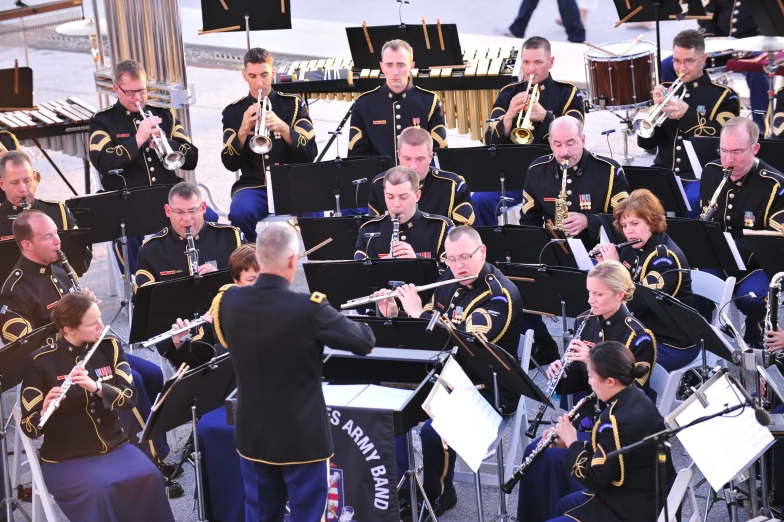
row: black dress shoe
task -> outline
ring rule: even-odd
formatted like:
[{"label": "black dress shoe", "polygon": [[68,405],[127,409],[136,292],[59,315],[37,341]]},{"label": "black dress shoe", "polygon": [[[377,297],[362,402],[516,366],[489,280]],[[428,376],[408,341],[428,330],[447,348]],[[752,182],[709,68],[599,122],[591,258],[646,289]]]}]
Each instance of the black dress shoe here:
[{"label": "black dress shoe", "polygon": [[183,472],[182,466],[175,464],[171,464],[161,460],[158,464],[158,467],[164,476],[165,478],[172,479],[179,477]]},{"label": "black dress shoe", "polygon": [[[445,490],[443,494],[430,503],[436,516],[440,516],[457,504],[457,495],[453,484],[447,489]],[[428,517],[424,520],[430,520],[428,513]]]},{"label": "black dress shoe", "polygon": [[178,498],[184,495],[184,489],[179,482],[171,480],[166,480],[165,484],[168,490],[168,497],[171,499]]}]

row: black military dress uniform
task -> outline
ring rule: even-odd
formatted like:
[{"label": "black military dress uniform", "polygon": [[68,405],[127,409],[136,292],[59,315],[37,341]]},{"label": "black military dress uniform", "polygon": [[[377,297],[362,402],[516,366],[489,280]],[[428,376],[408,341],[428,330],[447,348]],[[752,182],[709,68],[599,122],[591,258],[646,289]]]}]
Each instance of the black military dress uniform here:
[{"label": "black military dress uniform", "polygon": [[[135,281],[138,287],[153,283],[191,276],[190,267],[184,252],[188,247],[186,239],[179,236],[171,227],[166,227],[145,241],[140,251]],[[194,237],[195,246],[199,253],[199,266],[208,263],[219,269],[228,269],[228,260],[233,251],[245,242],[242,233],[235,227],[219,223],[205,222],[202,228]]]},{"label": "black military dress uniform", "polygon": [[[713,83],[706,73],[685,85],[686,93],[682,99],[690,106],[683,117],[677,120],[666,119],[660,127],[656,127],[653,134],[650,138],[637,137],[637,142],[640,147],[650,149],[659,147],[653,165],[673,171],[682,178],[688,180],[696,179],[691,164],[681,140],[693,137],[719,137],[722,126],[730,119],[740,114],[740,105],[738,96],[732,89]],[[669,87],[670,83],[665,81],[664,86]]]},{"label": "black military dress uniform", "polygon": [[[577,236],[589,247],[598,242],[601,220],[593,214],[612,213],[615,206],[629,195],[629,185],[622,168],[616,161],[585,150],[580,161],[567,172],[567,205],[569,212],[580,212],[588,218],[588,227]],[[561,190],[562,182],[561,178],[562,170],[552,154],[538,158],[530,165],[524,185],[520,224],[524,225],[541,226],[548,221],[555,222],[555,202]]]},{"label": "black military dress uniform", "polygon": [[[623,247],[619,253],[619,260],[629,271],[633,281],[649,288],[661,291],[677,299],[688,306],[693,306],[690,274],[688,261],[682,251],[666,233],[652,235],[640,249],[629,246]],[[692,343],[678,332],[668,327],[666,323],[650,310],[641,299],[635,296],[628,305],[633,314],[656,335],[656,339],[670,347],[681,349],[693,347]]]},{"label": "black military dress uniform", "polygon": [[10,310],[2,317],[2,337],[4,342],[11,343],[35,329],[50,323],[51,311],[63,295],[71,291],[71,282],[62,267],[58,264],[41,265],[21,255],[14,269],[5,281],[0,292],[0,306],[7,305]]},{"label": "black military dress uniform", "polygon": [[14,134],[8,131],[0,131],[0,152],[10,151],[15,150],[19,150],[19,144],[18,140]]},{"label": "black military dress uniform", "polygon": [[[263,488],[280,487],[283,465],[290,471],[313,469],[306,479],[298,483],[295,491],[289,483],[289,495],[315,500],[312,513],[301,520],[319,520],[323,515],[327,497],[328,481],[328,460],[333,454],[331,430],[322,389],[323,346],[350,351],[359,355],[366,355],[372,350],[375,340],[372,330],[366,325],[348,320],[329,305],[324,295],[316,292],[311,295],[293,292],[284,278],[270,274],[261,274],[256,282],[248,287],[224,286],[213,301],[214,325],[218,340],[229,349],[236,376],[238,393],[235,420],[235,445],[242,459],[241,466],[253,468],[252,479],[244,474],[247,487]],[[282,513],[286,499],[280,498],[277,506],[247,504],[245,509]],[[258,328],[249,325],[264,325]]]},{"label": "black military dress uniform", "polygon": [[709,0],[704,5],[706,12],[714,14],[710,20],[699,20],[698,23],[704,31],[706,36],[729,36],[737,38],[743,38],[758,35],[759,31],[752,15],[749,2],[738,0]]},{"label": "black military dress uniform", "polygon": [[[454,173],[433,168],[430,168],[429,172],[425,178],[418,186],[422,193],[417,207],[423,212],[448,217],[459,225],[473,225],[475,219],[470,190],[462,177]],[[371,215],[381,215],[386,209],[384,190],[384,172],[373,178],[370,190],[368,206]]]},{"label": "black military dress uniform", "polygon": [[397,138],[403,130],[409,127],[419,127],[428,131],[434,141],[434,149],[448,147],[443,108],[437,94],[414,85],[411,78],[405,91],[398,94],[391,91],[386,84],[364,93],[357,98],[351,117],[348,148],[348,157],[371,156],[387,156],[396,164],[398,163]]},{"label": "black military dress uniform", "polygon": [[[142,120],[141,115],[137,112],[130,112],[118,102],[113,105],[94,114],[90,121],[90,161],[100,174],[103,187],[107,190],[120,190],[126,186],[130,188],[163,184],[175,184],[183,180],[172,170],[165,169],[150,141],[139,148],[136,142],[137,129]],[[182,125],[178,122],[172,109],[145,105],[144,112],[152,111],[153,115],[162,119],[160,126],[172,150],[181,152],[186,158],[182,170],[195,170],[198,160],[198,150],[186,135]],[[125,182],[118,176],[108,174],[109,170],[122,169]]]},{"label": "black military dress uniform", "polygon": [[[433,215],[417,210],[410,220],[399,225],[399,240],[410,244],[419,258],[441,259],[444,253],[444,243],[447,233],[454,225],[451,219],[438,215]],[[389,256],[391,238],[393,229],[393,224],[389,212],[383,214],[364,223],[359,229],[354,258],[356,260],[382,258]],[[380,236],[371,238],[366,237],[365,233],[380,233]]]},{"label": "black military dress uniform", "polygon": [[[546,79],[538,84],[540,89],[539,103],[548,113],[542,122],[532,122],[533,138],[532,143],[543,144],[548,144],[549,126],[555,118],[563,116],[572,116],[582,122],[584,121],[585,106],[581,91],[573,84],[554,80],[550,74]],[[490,118],[500,119],[489,124],[485,134],[485,141],[486,145],[495,144],[508,144],[513,143],[508,135],[503,134],[504,129],[502,120],[509,108],[510,103],[513,97],[520,93],[525,93],[528,88],[528,80],[507,85],[500,92],[494,103]]]},{"label": "black military dress uniform", "polygon": [[[635,520],[654,520],[656,510],[655,447],[648,445],[621,457],[606,458],[607,453],[629,445],[664,429],[664,422],[654,403],[642,390],[635,386],[629,386],[615,395],[602,412],[598,422],[594,425],[591,442],[576,441],[569,446],[563,468],[590,491],[570,495],[577,506],[565,512],[566,517],[581,521],[626,522]],[[668,454],[667,459],[667,476],[674,479],[674,469]]]},{"label": "black military dress uniform", "polygon": [[[31,204],[30,209],[41,211],[52,219],[56,224],[58,231],[70,230],[78,227],[75,219],[68,208],[64,203],[45,200],[34,198]],[[0,240],[13,239],[13,222],[15,218],[23,210],[23,208],[12,205],[7,199],[0,204]]]},{"label": "black military dress uniform", "polygon": [[195,368],[208,362],[215,357],[224,354],[227,350],[217,340],[212,324],[206,323],[198,327],[192,338],[185,340],[179,349],[175,348],[173,341],[170,340],[158,347],[159,352],[164,357],[171,361],[174,367],[180,367],[183,363],[187,364],[190,368]]},{"label": "black military dress uniform", "polygon": [[87,375],[101,386],[101,396],[74,384],[66,391],[66,398],[49,418],[43,428],[39,428],[44,398],[53,387],[61,386],[65,378],[93,345],[72,346],[63,336],[54,343],[31,353],[22,386],[22,428],[27,436],[34,438],[45,435],[40,452],[43,473],[48,489],[70,520],[174,520],[165,493],[163,478],[151,460],[131,444],[118,414],[134,410],[138,394],[133,385],[130,366],[118,341],[110,336],[104,339],[86,364]]},{"label": "black military dress uniform", "polygon": [[240,171],[240,177],[231,188],[232,198],[238,191],[250,188],[262,188],[266,186],[266,169],[270,166],[288,164],[312,163],[318,154],[314,128],[305,101],[297,95],[281,93],[272,90],[269,95],[272,112],[291,127],[293,144],[289,145],[281,138],[277,138],[271,132],[272,148],[266,155],[258,155],[250,149],[251,136],[247,137],[244,148],[240,146],[237,136],[241,126],[244,114],[252,104],[257,103],[257,98],[250,94],[227,105],[223,111],[223,144],[221,159],[225,168],[230,171]]}]

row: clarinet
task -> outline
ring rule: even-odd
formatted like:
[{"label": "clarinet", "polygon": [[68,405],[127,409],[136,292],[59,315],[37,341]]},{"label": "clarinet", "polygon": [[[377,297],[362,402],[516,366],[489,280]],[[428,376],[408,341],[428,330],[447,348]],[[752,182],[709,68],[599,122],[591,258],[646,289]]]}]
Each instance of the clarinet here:
[{"label": "clarinet", "polygon": [[50,402],[47,409],[41,417],[37,428],[41,429],[58,407],[65,396],[67,391],[73,384],[71,376],[74,370],[85,366],[107,334],[111,327],[112,326],[105,326],[98,339],[81,361],[79,361],[64,380],[60,386],[62,394]]},{"label": "clarinet", "polygon": [[[773,276],[769,284],[769,289],[766,312],[764,320],[764,327],[765,331],[776,331],[778,327],[778,314],[782,288],[782,283],[784,280],[784,272],[779,272]],[[765,348],[762,352],[763,356],[763,365],[766,369],[774,362],[774,354],[770,353]]]},{"label": "clarinet", "polygon": [[72,291],[78,292],[82,292],[83,290],[78,278],[70,264],[66,256],[62,250],[58,250],[57,253],[59,257],[61,265],[62,265],[71,283],[72,287]]},{"label": "clarinet", "polygon": [[393,229],[390,242],[390,246],[389,257],[394,257],[393,251],[394,249],[394,244],[399,241],[399,224],[400,214],[394,214],[392,218]]},{"label": "clarinet", "polygon": [[200,278],[201,276],[198,272],[199,266],[198,251],[195,246],[195,242],[191,231],[191,227],[186,227],[185,231],[186,233],[186,239],[188,248],[185,251],[185,255],[188,261],[190,274],[196,278]]},{"label": "clarinet", "polygon": [[[529,456],[527,457],[515,471],[512,476],[507,482],[503,484],[502,489],[506,494],[510,494],[516,485],[525,473],[527,468],[531,466],[537,459],[550,445],[556,441],[557,437],[555,430],[547,437],[541,439],[539,443]],[[579,416],[579,410],[585,403],[595,397],[595,393],[592,393],[579,401],[568,414],[569,421],[575,421]]]},{"label": "clarinet", "polygon": [[[545,394],[549,401],[553,396],[557,386],[572,360],[567,356],[569,350],[567,349],[561,359],[561,368],[557,374],[548,382],[548,386]],[[544,415],[548,407],[545,403],[541,403],[535,418],[530,425],[529,429],[525,433],[527,437],[534,438]],[[591,316],[587,316],[578,328],[571,340],[580,340],[581,335],[584,328]]]}]

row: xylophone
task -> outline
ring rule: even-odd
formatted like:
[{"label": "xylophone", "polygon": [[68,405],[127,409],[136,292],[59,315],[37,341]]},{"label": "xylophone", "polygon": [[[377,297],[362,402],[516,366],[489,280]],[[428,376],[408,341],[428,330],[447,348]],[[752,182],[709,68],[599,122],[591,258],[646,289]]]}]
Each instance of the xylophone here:
[{"label": "xylophone", "polygon": [[[479,140],[483,137],[486,119],[501,88],[518,80],[520,64],[517,58],[518,52],[516,48],[503,49],[499,47],[467,50],[463,52],[464,65],[425,69],[413,69],[412,74],[418,86],[436,92],[442,100],[447,128],[457,128],[460,134],[470,133],[471,139]],[[377,87],[384,79],[380,71],[367,69],[355,70],[351,59],[336,58],[293,62],[285,67],[274,87],[279,92],[297,94],[309,99],[353,101],[362,93]]]}]

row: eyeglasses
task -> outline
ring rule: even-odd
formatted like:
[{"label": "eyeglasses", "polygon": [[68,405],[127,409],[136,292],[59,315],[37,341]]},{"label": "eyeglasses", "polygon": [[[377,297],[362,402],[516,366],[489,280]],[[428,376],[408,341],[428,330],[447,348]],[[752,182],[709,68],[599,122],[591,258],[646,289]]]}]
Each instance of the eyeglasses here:
[{"label": "eyeglasses", "polygon": [[139,95],[145,94],[149,92],[150,88],[146,88],[135,90],[125,90],[117,84],[118,89],[120,89],[126,96],[133,97],[138,94]]},{"label": "eyeglasses", "polygon": [[445,257],[445,263],[449,266],[456,264],[459,261],[463,263],[467,262],[468,260],[472,258],[481,247],[483,245],[479,245],[473,252],[469,254],[462,254],[456,257]]},{"label": "eyeglasses", "polygon": [[742,149],[728,150],[722,148],[718,148],[717,152],[720,156],[729,155],[734,157],[738,157],[745,153],[749,149],[754,145],[749,145],[751,146]]},{"label": "eyeglasses", "polygon": [[176,209],[171,209],[170,212],[176,216],[181,217],[187,214],[189,216],[194,216],[202,212],[202,208],[193,208],[188,210]]},{"label": "eyeglasses", "polygon": [[675,67],[682,65],[689,67],[693,66],[699,59],[700,58],[687,58],[689,59],[681,60],[677,59],[673,59],[672,62]]}]

